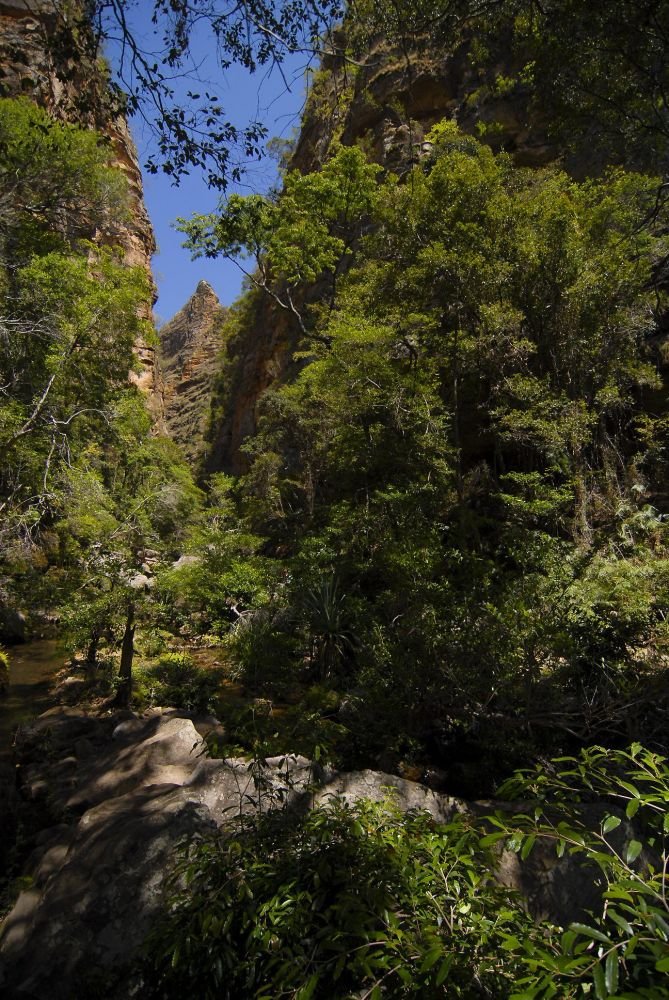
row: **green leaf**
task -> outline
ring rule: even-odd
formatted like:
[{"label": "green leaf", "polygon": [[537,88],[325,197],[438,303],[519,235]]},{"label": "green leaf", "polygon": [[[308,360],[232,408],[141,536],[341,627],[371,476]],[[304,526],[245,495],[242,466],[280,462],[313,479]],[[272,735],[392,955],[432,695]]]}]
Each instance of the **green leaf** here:
[{"label": "green leaf", "polygon": [[571,955],[574,943],[577,936],[573,930],[568,930],[563,933],[561,939],[561,947],[563,952],[567,955]]},{"label": "green leaf", "polygon": [[611,908],[607,908],[607,918],[611,919],[615,924],[631,936],[633,934],[633,930],[629,922],[620,914],[615,910]]},{"label": "green leaf", "polygon": [[448,955],[441,964],[435,981],[437,986],[440,986],[446,979],[449,973],[454,960],[454,955]]},{"label": "green leaf", "polygon": [[606,958],[605,967],[605,985],[609,994],[615,994],[618,986],[618,955],[617,951],[610,951]]},{"label": "green leaf", "polygon": [[592,971],[596,997],[600,1000],[605,1000],[608,996],[608,991],[606,986],[605,975],[600,963],[598,962],[593,967]]},{"label": "green leaf", "polygon": [[629,903],[633,903],[634,900],[631,894],[625,890],[615,885],[605,891],[604,898],[622,900]]},{"label": "green leaf", "polygon": [[518,853],[521,847],[523,840],[522,835],[518,833],[514,833],[508,840],[506,846],[508,850],[513,852]]},{"label": "green leaf", "polygon": [[531,852],[536,841],[536,835],[532,834],[526,838],[521,851],[520,855],[522,860],[526,860]]},{"label": "green leaf", "polygon": [[626,863],[629,864],[633,863],[639,856],[643,848],[642,844],[638,841],[633,839],[628,843],[626,851]]},{"label": "green leaf", "polygon": [[622,821],[619,817],[613,816],[608,816],[604,822],[602,826],[602,830],[603,834],[607,834],[618,827]]},{"label": "green leaf", "polygon": [[311,1000],[319,981],[319,977],[318,974],[313,974],[306,984],[296,993],[296,1000]]},{"label": "green leaf", "polygon": [[669,956],[668,956],[659,960],[655,963],[655,967],[656,971],[661,972],[669,972]]},{"label": "green leaf", "polygon": [[419,971],[421,975],[426,972],[434,966],[442,954],[442,947],[436,947],[429,951],[424,958]]},{"label": "green leaf", "polygon": [[628,819],[632,819],[637,813],[641,803],[639,799],[633,799],[628,802],[626,809],[626,815]]},{"label": "green leaf", "polygon": [[506,832],[500,831],[498,832],[492,833],[485,836],[479,841],[480,846],[485,848],[494,845],[506,836]]},{"label": "green leaf", "polygon": [[603,933],[597,929],[579,922],[574,922],[570,924],[570,929],[609,946],[613,945],[612,940]]}]

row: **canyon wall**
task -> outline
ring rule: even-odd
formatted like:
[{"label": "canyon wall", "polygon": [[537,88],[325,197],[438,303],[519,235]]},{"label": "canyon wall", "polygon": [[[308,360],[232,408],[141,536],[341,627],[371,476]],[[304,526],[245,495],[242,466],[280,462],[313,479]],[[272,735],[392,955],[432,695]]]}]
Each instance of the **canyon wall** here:
[{"label": "canyon wall", "polygon": [[[146,274],[152,288],[151,258],[156,249],[154,234],[144,203],[141,173],[134,144],[126,120],[117,113],[110,95],[109,80],[105,64],[97,55],[94,41],[71,11],[77,7],[59,3],[55,0],[0,0],[0,97],[26,97],[45,108],[56,118],[97,130],[108,139],[112,152],[111,161],[124,175],[128,184],[129,210],[125,219],[116,223],[115,230],[95,237],[123,248],[127,265],[140,267]],[[135,345],[141,366],[140,372],[131,376],[149,396],[154,417],[159,425],[161,418],[155,349],[141,340]],[[146,318],[150,318],[151,308],[147,303]]]}]

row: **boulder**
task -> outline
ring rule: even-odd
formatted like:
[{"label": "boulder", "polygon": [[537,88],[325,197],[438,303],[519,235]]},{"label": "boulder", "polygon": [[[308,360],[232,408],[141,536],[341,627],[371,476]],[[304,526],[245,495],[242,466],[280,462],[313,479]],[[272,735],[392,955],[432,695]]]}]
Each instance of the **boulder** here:
[{"label": "boulder", "polygon": [[172,563],[171,568],[174,570],[179,570],[186,567],[197,565],[201,562],[201,557],[194,555],[181,555],[177,560]]},{"label": "boulder", "polygon": [[27,624],[25,616],[22,612],[17,609],[4,604],[0,603],[0,642],[5,642],[11,644],[24,643],[26,640]]},{"label": "boulder", "polygon": [[45,851],[36,870],[34,885],[20,896],[3,927],[1,956],[5,966],[7,990],[39,1000],[69,1000],[79,994],[79,985],[89,969],[112,971],[129,960],[144,938],[164,899],[164,876],[180,842],[216,829],[207,809],[190,800],[187,792],[175,786],[146,787],[111,799],[87,811],[70,837],[60,838]]},{"label": "boulder", "polygon": [[[225,827],[240,814],[275,808],[309,809],[339,795],[351,803],[363,798],[382,802],[390,793],[401,810],[424,809],[438,822],[449,822],[459,812],[484,814],[495,810],[496,803],[466,803],[408,779],[377,771],[336,772],[294,754],[261,761],[209,759],[199,730],[218,721],[207,717],[204,721],[173,710],[154,710],[142,717],[126,712],[98,719],[62,707],[47,713],[21,734],[19,779],[23,797],[40,803],[56,824],[36,838],[28,868],[33,880],[5,919],[0,936],[0,985],[9,999],[65,1000],[86,994],[86,977],[96,968],[104,978],[128,967],[166,899],[166,877],[181,844]],[[593,878],[584,878],[584,868],[573,858],[558,860],[549,849],[535,851],[525,863],[514,854],[500,856],[498,880],[523,891],[533,912],[559,920],[573,919],[594,900]],[[126,978],[117,991],[94,994],[122,998],[135,995]]]}]

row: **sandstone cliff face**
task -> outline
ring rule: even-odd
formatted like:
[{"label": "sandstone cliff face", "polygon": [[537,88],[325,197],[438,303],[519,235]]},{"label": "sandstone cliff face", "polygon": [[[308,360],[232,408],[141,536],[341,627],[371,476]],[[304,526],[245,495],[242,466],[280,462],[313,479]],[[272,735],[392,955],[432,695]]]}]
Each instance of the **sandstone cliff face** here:
[{"label": "sandstone cliff face", "polygon": [[213,381],[218,365],[218,357],[221,346],[221,330],[226,314],[211,286],[205,281],[200,281],[195,292],[188,302],[160,331],[159,367],[165,428],[170,437],[180,445],[191,462],[196,463],[203,457],[204,437],[208,421]]},{"label": "sandstone cliff face", "polygon": [[[67,15],[58,11],[61,6],[53,0],[0,0],[0,97],[25,96],[44,107],[55,117],[98,130],[110,140],[112,151],[112,164],[122,171],[128,182],[129,208],[128,218],[117,224],[115,231],[97,237],[121,246],[128,265],[143,268],[152,286],[151,257],[156,249],[155,239],[144,203],[141,174],[134,145],[126,121],[115,114],[108,99],[108,83],[104,65],[92,55],[79,29],[74,29],[67,35],[67,45],[59,38],[67,22]],[[131,377],[150,395],[155,418],[160,419],[155,349],[140,341],[136,346],[142,370]],[[147,306],[147,319],[152,310]]]},{"label": "sandstone cliff face", "polygon": [[482,137],[496,151],[508,151],[520,166],[541,166],[556,158],[557,150],[546,134],[544,123],[531,106],[529,89],[520,84],[513,84],[510,77],[522,69],[502,40],[498,53],[482,68],[472,56],[470,41],[465,41],[453,49],[443,42],[424,37],[413,51],[398,51],[378,36],[360,64],[353,68],[339,57],[327,57],[310,98],[292,164],[303,172],[316,169],[326,157],[332,140],[337,136],[346,146],[361,141],[372,159],[400,175],[423,156],[425,135],[433,125],[445,118],[454,120],[462,130]]}]

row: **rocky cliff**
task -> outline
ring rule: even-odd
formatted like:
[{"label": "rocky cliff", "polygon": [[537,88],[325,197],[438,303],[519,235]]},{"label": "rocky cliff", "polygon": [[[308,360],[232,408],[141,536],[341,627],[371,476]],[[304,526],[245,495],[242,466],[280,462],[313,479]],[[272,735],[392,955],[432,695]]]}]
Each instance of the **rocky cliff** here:
[{"label": "rocky cliff", "polygon": [[[99,239],[122,246],[128,265],[143,268],[153,287],[151,272],[151,257],[156,248],[154,235],[143,200],[142,179],[135,148],[125,119],[117,114],[110,96],[108,77],[104,62],[97,56],[94,42],[73,12],[78,5],[61,5],[52,0],[0,0],[0,97],[25,96],[44,107],[55,117],[95,129],[109,140],[112,151],[112,164],[123,172],[128,182],[129,208],[128,217],[118,224],[113,232],[98,235]],[[134,377],[141,388],[152,395],[155,416],[159,418],[155,349],[142,341],[135,345],[141,364],[141,372]],[[147,319],[151,313],[147,304]]]},{"label": "rocky cliff", "polygon": [[165,427],[169,436],[181,446],[191,462],[198,463],[202,458],[214,377],[217,369],[221,343],[221,330],[226,314],[211,286],[205,281],[200,281],[194,293],[186,304],[160,331],[159,367]]}]

